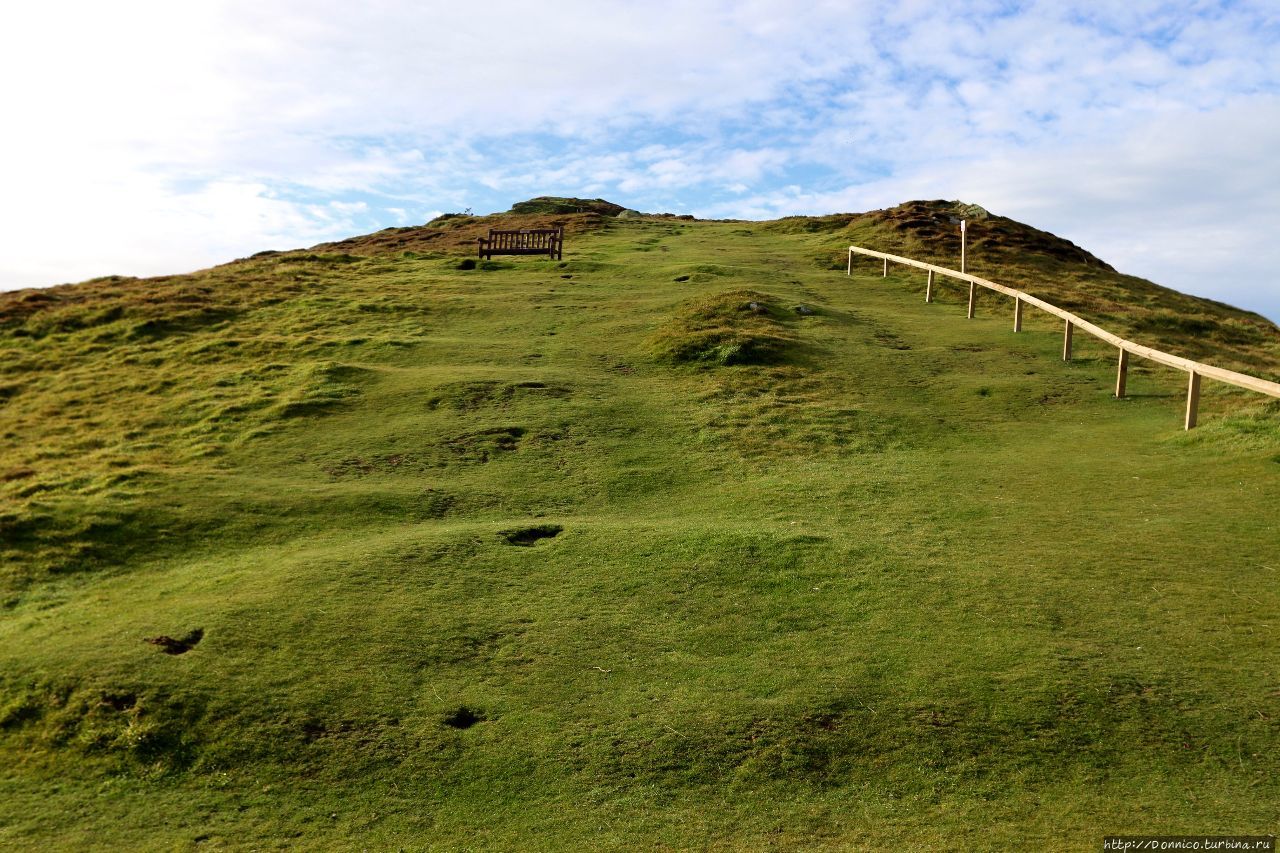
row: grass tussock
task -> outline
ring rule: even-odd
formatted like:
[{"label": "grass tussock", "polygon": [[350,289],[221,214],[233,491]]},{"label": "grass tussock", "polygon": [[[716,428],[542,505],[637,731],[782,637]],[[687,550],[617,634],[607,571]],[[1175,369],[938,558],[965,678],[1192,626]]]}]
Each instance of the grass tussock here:
[{"label": "grass tussock", "polygon": [[651,349],[658,359],[672,364],[694,364],[716,366],[776,364],[785,361],[790,349],[798,342],[777,297],[751,290],[740,289],[698,299],[682,305],[674,316],[651,339]]}]

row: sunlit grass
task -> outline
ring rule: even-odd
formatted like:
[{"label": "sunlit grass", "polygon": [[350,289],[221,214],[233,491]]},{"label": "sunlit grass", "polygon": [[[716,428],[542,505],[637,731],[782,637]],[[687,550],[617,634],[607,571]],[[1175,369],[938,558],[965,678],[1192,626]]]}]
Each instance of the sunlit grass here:
[{"label": "sunlit grass", "polygon": [[[993,299],[969,322],[955,291],[926,306],[918,276],[827,268],[832,246],[853,237],[808,220],[763,224],[632,220],[570,238],[564,263],[528,258],[459,270],[459,256],[404,248],[431,240],[406,231],[337,250],[268,255],[194,275],[147,281],[111,280],[0,304],[0,846],[270,846],[439,849],[876,848],[1097,847],[1103,833],[1273,832],[1278,796],[1280,446],[1275,404],[1207,383],[1202,429],[1181,432],[1183,374],[1135,364],[1126,401],[1112,399],[1113,354],[1088,340],[1063,364],[1057,326],[1030,315],[1020,336]],[[1124,282],[1086,264],[1051,284],[1087,302],[1090,284]],[[1275,337],[1261,333],[1229,357],[1274,372]],[[1223,329],[1249,323],[1197,303]]]}]

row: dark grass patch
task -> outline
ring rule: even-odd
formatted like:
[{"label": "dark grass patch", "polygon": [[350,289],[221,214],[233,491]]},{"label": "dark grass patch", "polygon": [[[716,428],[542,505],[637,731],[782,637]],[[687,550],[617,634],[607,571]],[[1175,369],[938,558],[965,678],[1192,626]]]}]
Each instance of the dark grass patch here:
[{"label": "dark grass patch", "polygon": [[147,319],[133,325],[129,330],[127,336],[130,340],[154,341],[167,336],[190,333],[223,323],[236,317],[239,312],[231,308],[204,307],[194,311],[172,313],[165,317]]},{"label": "dark grass patch", "polygon": [[286,252],[278,256],[280,262],[312,264],[327,267],[332,267],[353,264],[366,259],[362,256],[343,252],[338,253],[292,252]]},{"label": "dark grass patch", "polygon": [[506,531],[500,534],[508,544],[523,547],[530,547],[543,539],[557,537],[563,530],[562,525],[544,524],[535,526]]},{"label": "dark grass patch", "polygon": [[616,743],[609,755],[588,757],[595,770],[617,777],[675,778],[695,774],[703,778],[757,784],[777,780],[802,780],[821,789],[873,777],[885,767],[914,766],[945,787],[997,786],[1015,773],[1045,784],[1062,774],[1107,772],[1128,759],[1135,740],[1162,757],[1173,768],[1236,755],[1237,743],[1217,738],[1185,711],[1185,696],[1132,678],[1128,683],[1102,684],[1098,690],[1061,692],[1045,689],[999,708],[970,700],[907,702],[894,707],[879,697],[863,696],[814,707],[791,707],[756,716],[682,721],[680,728],[660,729]]},{"label": "dark grass patch", "polygon": [[65,681],[56,683],[35,683],[17,687],[0,687],[0,730],[20,743],[72,754],[83,770],[87,764],[114,773],[124,772],[152,778],[189,768],[199,753],[203,703],[190,694],[176,694],[164,690],[136,691],[127,689],[81,686]]},{"label": "dark grass patch", "polygon": [[880,329],[875,332],[874,338],[877,343],[891,349],[902,351],[908,351],[912,349],[912,346],[899,336],[892,332],[884,329]]},{"label": "dark grass patch", "polygon": [[486,463],[496,455],[516,451],[526,431],[522,426],[505,426],[486,429],[467,433],[449,440],[444,444],[454,455],[465,461]]},{"label": "dark grass patch", "polygon": [[115,711],[126,711],[132,709],[137,705],[138,699],[137,694],[130,692],[123,693],[104,693],[102,700],[102,704]]},{"label": "dark grass patch", "polygon": [[453,511],[458,502],[455,495],[435,489],[429,488],[420,493],[417,508],[420,517],[434,519],[443,518]]},{"label": "dark grass patch", "polygon": [[1145,332],[1160,333],[1175,333],[1180,335],[1195,336],[1208,334],[1216,330],[1219,325],[1216,321],[1201,317],[1179,315],[1167,312],[1158,312],[1142,318],[1136,325],[1138,329]]},{"label": "dark grass patch", "polygon": [[567,398],[573,393],[569,385],[532,380],[517,382],[504,382],[493,380],[481,380],[451,384],[442,387],[427,400],[427,408],[433,410],[441,408],[470,411],[486,406],[503,407],[517,400],[544,398]]},{"label": "dark grass patch", "polygon": [[415,456],[402,453],[389,454],[367,457],[351,456],[335,462],[320,464],[321,470],[334,480],[357,477],[363,477],[379,474],[415,472],[421,470],[422,464]]},{"label": "dark grass patch", "polygon": [[0,708],[0,730],[13,730],[38,719],[44,712],[46,703],[37,692],[31,690],[20,693],[17,697],[9,698]]},{"label": "dark grass patch", "polygon": [[[0,591],[17,592],[36,582],[60,577],[83,576],[115,569],[141,551],[157,547],[147,534],[155,525],[172,522],[173,516],[152,507],[142,509],[114,491],[130,480],[127,475],[117,483],[108,477],[99,490],[96,480],[86,484],[83,494],[68,492],[66,484],[45,482],[35,479],[17,481],[28,485],[19,494],[20,498],[30,498],[29,502],[12,512],[0,513]],[[97,508],[91,511],[85,507],[86,500],[93,500]]]}]

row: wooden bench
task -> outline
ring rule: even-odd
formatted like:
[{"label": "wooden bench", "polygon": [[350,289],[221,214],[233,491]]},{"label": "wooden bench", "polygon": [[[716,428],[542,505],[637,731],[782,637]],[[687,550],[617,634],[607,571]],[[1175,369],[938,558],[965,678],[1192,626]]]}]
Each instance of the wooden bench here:
[{"label": "wooden bench", "polygon": [[494,255],[528,255],[545,254],[554,259],[562,260],[563,244],[563,228],[558,227],[550,229],[490,230],[487,238],[478,238],[478,257],[490,258]]}]

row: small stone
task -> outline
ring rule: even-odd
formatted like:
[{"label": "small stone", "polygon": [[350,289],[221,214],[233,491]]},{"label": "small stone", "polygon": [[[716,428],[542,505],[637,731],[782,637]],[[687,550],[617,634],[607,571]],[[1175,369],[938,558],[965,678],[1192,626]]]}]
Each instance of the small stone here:
[{"label": "small stone", "polygon": [[796,305],[794,309],[797,314],[806,316],[815,314],[814,309],[806,305]]}]

